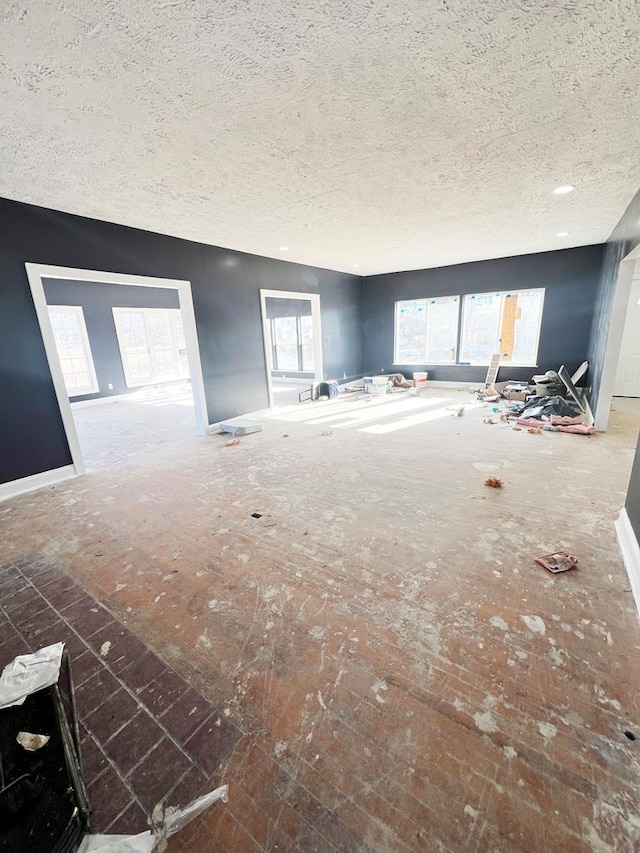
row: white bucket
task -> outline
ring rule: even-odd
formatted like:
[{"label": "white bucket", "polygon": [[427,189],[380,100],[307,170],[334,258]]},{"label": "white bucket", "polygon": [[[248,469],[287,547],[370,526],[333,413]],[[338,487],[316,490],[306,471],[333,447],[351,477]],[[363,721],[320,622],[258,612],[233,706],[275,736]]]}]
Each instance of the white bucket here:
[{"label": "white bucket", "polygon": [[428,376],[428,372],[413,372],[413,383],[415,388],[421,389],[425,387],[427,382]]},{"label": "white bucket", "polygon": [[386,394],[388,386],[388,376],[376,376],[372,378],[372,389],[371,393],[374,395],[382,395]]}]

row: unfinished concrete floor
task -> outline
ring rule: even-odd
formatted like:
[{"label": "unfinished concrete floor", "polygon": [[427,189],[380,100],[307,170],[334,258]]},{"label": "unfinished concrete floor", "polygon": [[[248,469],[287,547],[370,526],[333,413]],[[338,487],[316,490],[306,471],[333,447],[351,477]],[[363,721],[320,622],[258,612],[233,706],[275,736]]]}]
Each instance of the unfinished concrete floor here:
[{"label": "unfinished concrete floor", "polygon": [[[92,474],[0,505],[4,561],[39,553],[72,576],[226,716],[242,733],[226,763],[209,783],[229,782],[230,798],[173,839],[171,851],[505,851],[630,853],[640,847],[640,685],[638,677],[640,630],[612,527],[625,495],[640,416],[637,402],[617,401],[609,434],[590,437],[548,433],[537,435],[482,423],[488,411],[477,407],[454,419],[445,408],[470,396],[431,390],[420,401],[398,396],[370,403],[342,400],[287,409],[265,422],[265,431],[228,448],[224,436],[195,437],[183,429],[189,408],[164,406],[155,430],[151,407],[112,404],[75,413]],[[532,560],[560,547],[579,555],[578,570],[552,577]],[[489,473],[504,479],[504,489],[492,490],[482,484]]]}]

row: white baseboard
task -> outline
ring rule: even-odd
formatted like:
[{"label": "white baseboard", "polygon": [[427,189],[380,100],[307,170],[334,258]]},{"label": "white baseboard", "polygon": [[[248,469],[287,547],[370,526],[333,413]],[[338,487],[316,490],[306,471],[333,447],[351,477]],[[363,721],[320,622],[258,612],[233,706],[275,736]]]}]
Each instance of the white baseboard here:
[{"label": "white baseboard", "polygon": [[111,395],[85,400],[75,401],[71,400],[71,406],[72,410],[77,409],[110,403],[122,401],[127,399],[131,399],[131,394],[119,394],[117,395]]},{"label": "white baseboard", "polygon": [[623,508],[615,524],[620,549],[628,576],[637,611],[640,617],[640,545],[632,526],[625,508]]},{"label": "white baseboard", "polygon": [[77,476],[75,468],[72,464],[59,468],[44,472],[6,483],[0,485],[0,501],[9,499],[13,497],[45,487],[50,486]]},{"label": "white baseboard", "polygon": [[484,388],[484,381],[474,382],[462,382],[438,380],[427,380],[423,387],[427,391],[430,387],[441,388],[447,388],[468,391],[473,388]]}]

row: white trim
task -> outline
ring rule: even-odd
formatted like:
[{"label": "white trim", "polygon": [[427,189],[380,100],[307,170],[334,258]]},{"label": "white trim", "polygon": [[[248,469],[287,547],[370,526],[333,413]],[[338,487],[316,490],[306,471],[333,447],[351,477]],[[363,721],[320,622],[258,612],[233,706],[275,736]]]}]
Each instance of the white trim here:
[{"label": "white trim", "polygon": [[266,374],[268,393],[268,405],[271,410],[274,405],[271,370],[272,372],[271,355],[269,344],[269,336],[267,332],[267,321],[266,298],[303,299],[311,301],[311,307],[313,326],[314,360],[314,380],[319,382],[323,377],[323,363],[320,295],[301,292],[268,290],[260,289],[260,301]]},{"label": "white trim", "polygon": [[118,394],[108,395],[87,400],[71,400],[71,406],[72,410],[98,405],[126,400],[139,389],[132,389],[131,393]]},{"label": "white trim", "polygon": [[620,513],[615,525],[619,545],[626,571],[628,575],[637,613],[640,614],[640,545],[634,531],[625,508],[623,508]]},{"label": "white trim", "polygon": [[51,470],[9,482],[4,484],[0,484],[0,501],[6,500],[25,493],[61,482],[76,477],[77,473],[74,465],[69,465],[63,467]]},{"label": "white trim", "polygon": [[190,282],[182,280],[167,279],[31,263],[27,262],[25,267],[49,365],[56,395],[76,475],[85,474],[85,467],[74,421],[70,401],[66,390],[48,311],[42,278],[53,278],[83,281],[101,284],[117,284],[175,289],[178,293],[183,322],[189,365],[196,420],[196,433],[204,436],[208,431],[208,415]]},{"label": "white trim", "polygon": [[468,390],[472,388],[484,388],[484,382],[482,381],[471,382],[467,381],[445,381],[431,380],[427,379],[427,381],[423,387],[424,390],[428,390],[430,387],[439,388],[452,388],[464,390]]}]

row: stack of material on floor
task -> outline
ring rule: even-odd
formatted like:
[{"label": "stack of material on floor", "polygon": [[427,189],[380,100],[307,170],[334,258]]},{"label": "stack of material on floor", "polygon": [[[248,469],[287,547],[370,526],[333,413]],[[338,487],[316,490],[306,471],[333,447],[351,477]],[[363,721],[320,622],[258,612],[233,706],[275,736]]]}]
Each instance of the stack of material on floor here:
[{"label": "stack of material on floor", "polygon": [[509,382],[501,391],[502,397],[510,401],[525,402],[531,393],[531,389],[527,383],[513,383]]},{"label": "stack of material on floor", "polygon": [[521,425],[532,427],[538,427],[546,430],[588,435],[594,432],[595,428],[586,422],[584,413],[578,410],[577,405],[557,395],[555,396],[533,397],[528,400],[516,422]]}]

